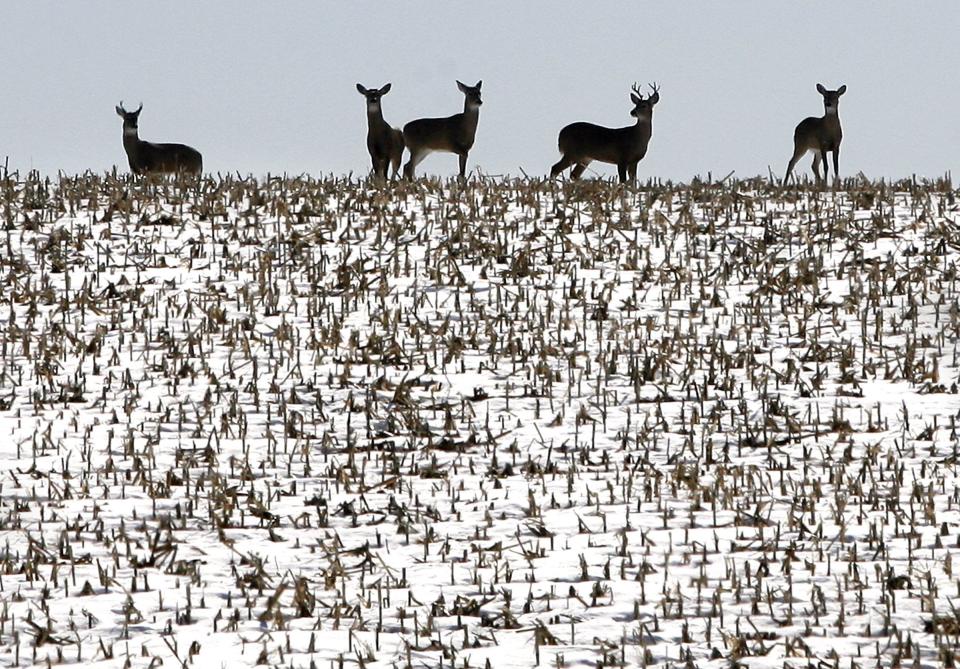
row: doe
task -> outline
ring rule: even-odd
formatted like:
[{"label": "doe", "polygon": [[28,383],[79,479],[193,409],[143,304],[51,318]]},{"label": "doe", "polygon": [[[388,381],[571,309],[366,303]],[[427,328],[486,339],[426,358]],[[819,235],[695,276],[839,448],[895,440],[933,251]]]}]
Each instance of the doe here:
[{"label": "doe", "polygon": [[436,151],[454,153],[459,156],[459,176],[465,179],[468,154],[474,144],[479,117],[479,111],[482,104],[481,93],[482,79],[474,86],[469,86],[457,81],[458,88],[464,95],[464,112],[443,118],[422,118],[407,123],[403,129],[403,135],[410,157],[404,168],[404,176],[408,179],[413,179],[416,166],[430,153]]},{"label": "doe", "polygon": [[394,179],[399,172],[404,146],[404,140],[402,132],[398,129],[392,127],[384,120],[382,111],[381,98],[390,91],[392,84],[388,83],[379,89],[368,89],[358,83],[356,87],[359,93],[366,98],[368,127],[367,142],[368,151],[371,157],[374,175],[383,179],[387,178],[388,169],[392,166]]},{"label": "doe", "polygon": [[130,112],[125,110],[122,103],[116,107],[116,113],[123,118],[123,143],[131,171],[138,175],[153,174],[173,174],[184,173],[198,176],[202,171],[202,156],[196,149],[182,144],[170,143],[152,143],[141,140],[138,135],[138,119],[143,107],[142,102],[137,110]]},{"label": "doe", "polygon": [[807,117],[797,125],[794,134],[794,151],[787,168],[783,182],[785,187],[797,161],[810,150],[814,152],[812,167],[818,182],[821,178],[819,169],[822,161],[824,171],[823,179],[825,183],[828,172],[827,153],[833,152],[834,180],[838,179],[839,150],[842,139],[842,130],[838,113],[839,98],[845,93],[847,87],[843,84],[836,90],[827,90],[823,85],[818,83],[817,90],[823,98],[825,112],[823,117]]},{"label": "doe", "polygon": [[631,181],[635,180],[638,162],[645,156],[652,133],[652,121],[653,109],[659,100],[659,87],[655,84],[648,84],[653,92],[644,100],[640,88],[634,84],[630,98],[634,105],[631,115],[638,119],[634,125],[620,128],[610,128],[586,122],[578,122],[565,126],[559,133],[558,144],[562,157],[551,169],[552,179],[569,167],[575,165],[571,173],[571,179],[578,179],[593,160],[617,165],[620,183],[626,182],[628,177]]}]

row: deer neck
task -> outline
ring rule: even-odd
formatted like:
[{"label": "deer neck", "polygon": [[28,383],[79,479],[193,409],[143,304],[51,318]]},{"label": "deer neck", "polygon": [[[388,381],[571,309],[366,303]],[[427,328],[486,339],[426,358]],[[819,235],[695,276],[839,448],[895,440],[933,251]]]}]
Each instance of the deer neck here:
[{"label": "deer neck", "polygon": [[472,106],[465,102],[462,115],[464,122],[464,130],[472,136],[474,136],[478,125],[479,117],[479,106]]},{"label": "deer neck", "polygon": [[137,152],[141,144],[138,134],[138,127],[123,127],[123,143],[124,147],[127,152]]},{"label": "deer neck", "polygon": [[822,120],[823,126],[833,136],[838,136],[842,132],[838,111],[838,107],[834,107],[830,108],[825,108],[825,113]]},{"label": "deer neck", "polygon": [[648,130],[652,127],[652,111],[649,117],[638,117],[634,127],[637,132],[642,132]]},{"label": "deer neck", "polygon": [[368,106],[367,110],[368,126],[369,131],[376,130],[386,124],[382,112],[382,108],[379,104],[374,107]]}]

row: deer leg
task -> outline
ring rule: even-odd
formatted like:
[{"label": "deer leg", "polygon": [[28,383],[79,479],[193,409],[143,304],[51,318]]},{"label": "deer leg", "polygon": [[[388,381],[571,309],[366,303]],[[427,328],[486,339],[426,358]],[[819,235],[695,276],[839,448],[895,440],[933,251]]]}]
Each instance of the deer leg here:
[{"label": "deer leg", "polygon": [[402,149],[401,152],[397,154],[393,157],[391,161],[392,165],[393,179],[396,179],[400,171],[401,164],[402,160]]},{"label": "deer leg", "polygon": [[579,179],[589,164],[589,162],[578,162],[572,171],[570,177],[573,181]]},{"label": "deer leg", "polygon": [[628,169],[626,163],[618,163],[618,171],[619,181],[621,184],[626,183],[627,177],[627,171]]},{"label": "deer leg", "polygon": [[466,175],[466,168],[468,155],[466,152],[459,154],[459,175],[461,179],[465,179]]},{"label": "deer leg", "polygon": [[393,173],[393,178],[396,179],[399,173],[402,161],[403,154],[405,146],[405,141],[402,132],[396,129],[393,129],[393,143],[390,154],[390,161],[392,165]]},{"label": "deer leg", "polygon": [[575,162],[567,156],[565,154],[557,163],[552,166],[550,173],[550,178],[552,179],[572,165]]},{"label": "deer leg", "polygon": [[634,162],[629,166],[628,171],[628,175],[630,182],[635,184],[638,165],[638,162]]},{"label": "deer leg", "polygon": [[783,186],[786,187],[789,178],[796,164],[806,152],[806,149],[798,145],[795,145],[794,153],[788,164],[788,166],[783,181]]},{"label": "deer leg", "polygon": [[833,151],[834,177],[835,181],[839,181],[839,145]]},{"label": "deer leg", "polygon": [[827,179],[829,171],[827,155],[827,150],[821,150],[819,159],[821,163],[822,162],[824,170],[824,184],[826,184]]},{"label": "deer leg", "polygon": [[413,180],[416,166],[425,158],[428,152],[421,150],[417,151],[411,150],[409,159],[404,167],[404,174],[405,178]]},{"label": "deer leg", "polygon": [[822,160],[821,152],[815,152],[812,164],[812,168],[815,175],[817,182],[821,181],[821,177],[820,168]]}]

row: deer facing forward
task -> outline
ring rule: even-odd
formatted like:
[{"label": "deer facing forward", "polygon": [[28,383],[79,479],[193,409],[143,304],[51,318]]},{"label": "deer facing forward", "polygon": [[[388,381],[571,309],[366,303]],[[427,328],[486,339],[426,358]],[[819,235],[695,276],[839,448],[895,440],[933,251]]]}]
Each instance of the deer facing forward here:
[{"label": "deer facing forward", "polygon": [[585,122],[578,122],[566,126],[559,133],[558,144],[562,157],[551,169],[551,179],[572,165],[571,179],[578,179],[593,160],[617,165],[620,183],[635,180],[638,162],[645,156],[652,133],[652,121],[653,109],[659,100],[659,86],[650,83],[651,95],[644,99],[639,87],[634,84],[630,98],[634,105],[631,115],[638,119],[634,125],[620,128],[610,128]]},{"label": "deer facing forward", "polygon": [[138,175],[153,174],[175,174],[182,173],[198,175],[202,172],[202,156],[196,149],[182,144],[168,143],[152,143],[141,140],[138,135],[138,119],[143,107],[142,102],[137,110],[131,112],[125,111],[122,102],[116,108],[116,113],[123,118],[123,143],[131,171]]},{"label": "deer facing forward", "polygon": [[808,117],[798,124],[794,133],[794,151],[787,168],[783,182],[784,187],[796,163],[809,151],[815,152],[812,167],[818,182],[821,178],[819,168],[822,161],[824,169],[824,182],[828,173],[827,152],[833,152],[834,178],[838,178],[839,151],[842,138],[842,130],[838,113],[839,97],[845,93],[847,87],[843,85],[836,90],[827,90],[823,85],[818,83],[817,90],[823,97],[825,112],[823,117]]},{"label": "deer facing forward", "polygon": [[479,117],[479,109],[482,104],[481,93],[482,80],[474,86],[468,86],[457,80],[458,89],[464,94],[464,112],[443,118],[422,118],[407,123],[403,129],[403,137],[410,154],[410,158],[404,167],[404,176],[408,179],[412,179],[417,165],[430,153],[436,151],[454,153],[459,156],[459,174],[461,179],[465,177],[468,154],[474,144]]},{"label": "deer facing forward", "polygon": [[381,98],[390,91],[392,84],[388,83],[379,89],[368,89],[358,83],[356,86],[359,93],[366,98],[368,127],[367,146],[372,162],[373,172],[375,176],[383,179],[387,179],[388,169],[392,166],[394,179],[399,172],[403,152],[405,144],[402,132],[398,129],[392,127],[384,120],[382,111]]}]

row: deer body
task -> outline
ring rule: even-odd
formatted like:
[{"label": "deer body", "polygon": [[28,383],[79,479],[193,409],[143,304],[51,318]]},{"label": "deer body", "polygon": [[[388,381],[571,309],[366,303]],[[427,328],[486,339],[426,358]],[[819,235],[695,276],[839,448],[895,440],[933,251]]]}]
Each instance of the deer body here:
[{"label": "deer body", "polygon": [[825,109],[824,117],[808,117],[798,124],[794,133],[794,151],[787,168],[783,182],[784,187],[796,163],[809,151],[815,152],[812,167],[817,180],[821,179],[819,167],[822,162],[824,169],[824,181],[828,173],[827,153],[833,152],[834,178],[838,178],[839,151],[842,138],[842,131],[838,111],[839,98],[847,91],[845,85],[834,91],[828,90],[819,83],[817,89],[823,97]]},{"label": "deer body", "polygon": [[609,128],[586,122],[577,122],[564,127],[559,134],[558,144],[562,157],[551,169],[551,178],[555,177],[569,167],[575,165],[571,173],[571,179],[578,179],[590,163],[594,161],[617,165],[620,183],[635,179],[638,162],[645,156],[652,134],[652,118],[653,108],[659,100],[658,88],[652,85],[653,93],[644,100],[638,87],[634,86],[630,97],[635,107],[630,113],[638,119],[634,125],[621,128]]},{"label": "deer body", "polygon": [[138,119],[143,104],[134,112],[127,112],[121,104],[116,109],[117,114],[123,118],[123,144],[131,171],[137,175],[154,174],[170,174],[185,173],[198,176],[202,171],[202,156],[196,149],[182,144],[170,143],[152,143],[141,140],[138,135]]},{"label": "deer body", "polygon": [[392,127],[383,118],[381,99],[391,88],[390,82],[379,89],[367,89],[358,82],[357,89],[367,99],[367,117],[368,123],[367,146],[372,162],[373,172],[375,176],[383,179],[387,178],[388,170],[392,166],[394,179],[399,171],[405,144],[402,132],[398,129]]},{"label": "deer body", "polygon": [[482,81],[471,87],[457,81],[458,88],[465,96],[463,113],[443,118],[422,118],[407,123],[403,129],[403,137],[411,156],[404,167],[405,178],[412,179],[417,165],[430,153],[435,151],[453,153],[459,155],[459,176],[465,178],[468,153],[474,144],[479,117],[479,109],[482,104],[480,93]]}]

